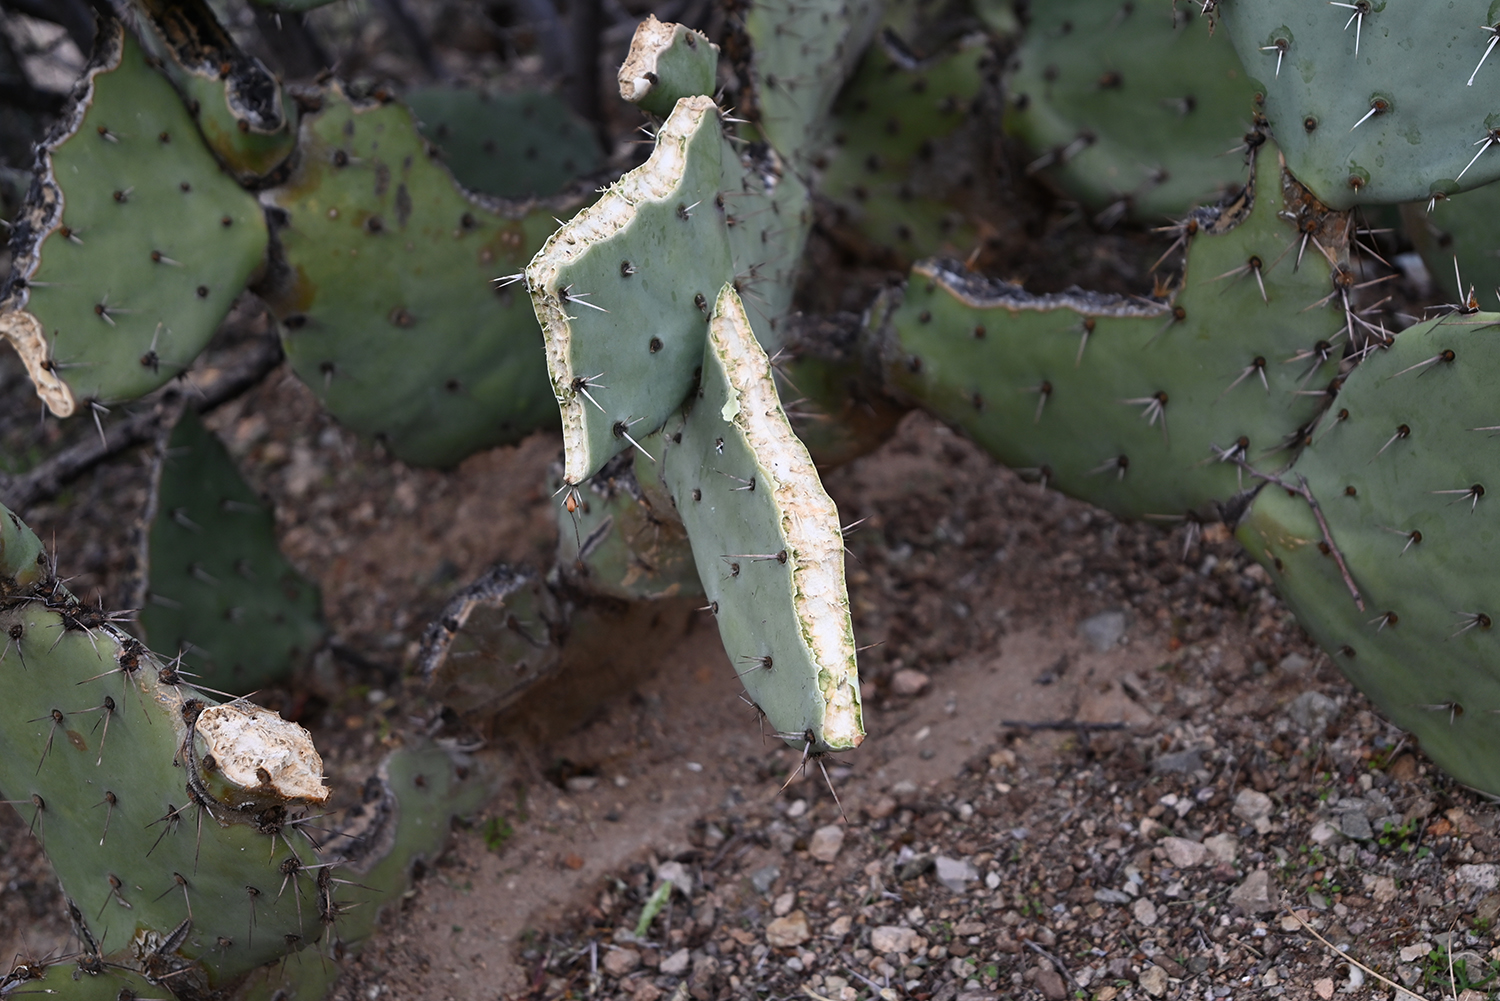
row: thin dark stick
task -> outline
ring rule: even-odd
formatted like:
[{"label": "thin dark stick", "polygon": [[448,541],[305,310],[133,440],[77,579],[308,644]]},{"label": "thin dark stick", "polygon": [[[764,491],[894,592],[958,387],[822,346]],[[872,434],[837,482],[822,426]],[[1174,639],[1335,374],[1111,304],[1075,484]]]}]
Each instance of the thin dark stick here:
[{"label": "thin dark stick", "polygon": [[1336,543],[1318,502],[1311,492],[1305,476],[1298,474],[1299,486],[1291,486],[1276,475],[1256,470],[1241,459],[1235,459],[1236,464],[1243,470],[1256,477],[1299,495],[1308,503],[1323,534],[1324,541],[1336,563],[1345,584],[1350,592],[1359,611],[1365,611],[1365,605],[1359,590]]},{"label": "thin dark stick", "polygon": [[279,342],[271,337],[257,339],[238,349],[221,364],[205,370],[190,370],[186,387],[176,381],[148,400],[148,407],[108,425],[104,441],[94,434],[54,455],[25,474],[11,477],[0,474],[0,500],[20,513],[38,502],[54,496],[67,484],[97,464],[137,444],[152,440],[183,402],[205,413],[255,386],[283,360]]},{"label": "thin dark stick", "polygon": [[1127,729],[1129,724],[1120,722],[1040,721],[1002,720],[1000,725],[1035,730],[1059,730],[1084,732],[1097,731],[1113,731]]}]

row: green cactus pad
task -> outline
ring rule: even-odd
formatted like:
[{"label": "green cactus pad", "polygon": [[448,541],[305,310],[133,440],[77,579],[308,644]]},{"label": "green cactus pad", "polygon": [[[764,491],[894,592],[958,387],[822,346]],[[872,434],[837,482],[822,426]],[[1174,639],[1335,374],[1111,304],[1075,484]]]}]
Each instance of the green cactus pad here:
[{"label": "green cactus pad", "polygon": [[140,618],[146,640],[161,650],[182,651],[184,663],[209,688],[241,695],[283,679],[312,653],[324,634],[318,589],[289,565],[277,547],[273,512],[243,480],[226,450],[192,410],[185,411],[157,458],[155,508],[145,552],[148,571]]},{"label": "green cactus pad", "polygon": [[562,414],[566,482],[577,485],[597,473],[607,460],[658,429],[680,404],[696,379],[714,293],[734,273],[721,191],[723,141],[717,108],[708,97],[683,98],[659,131],[654,152],[645,164],[629,173],[549,238],[525,271],[535,311],[543,327],[553,391]]},{"label": "green cactus pad", "polygon": [[138,397],[183,372],[207,342],[248,279],[262,264],[267,239],[264,217],[254,198],[223,173],[169,82],[148,65],[140,47],[115,23],[102,24],[89,70],[75,92],[76,104],[40,152],[37,174],[12,236],[13,266],[0,301],[0,328],[21,354],[44,402],[59,416],[71,415],[79,399],[117,400]]},{"label": "green cactus pad", "polygon": [[[1430,204],[1412,203],[1400,207],[1406,231],[1422,257],[1433,280],[1454,303],[1463,302],[1472,288],[1480,296],[1500,295],[1500,232],[1495,221],[1500,214],[1500,183],[1493,183],[1466,192],[1434,200]],[[1463,288],[1457,286],[1461,276]]]},{"label": "green cactus pad", "polygon": [[69,962],[48,966],[43,969],[28,967],[22,972],[0,978],[0,997],[49,996],[65,1001],[123,1001],[171,997],[165,987],[154,987],[138,974],[111,968],[102,968],[87,972],[77,964]]},{"label": "green cactus pad", "polygon": [[[220,704],[188,685],[176,662],[164,663],[113,625],[114,616],[80,605],[52,575],[27,583],[11,575],[0,578],[0,672],[8,696],[0,706],[0,793],[46,850],[68,901],[86,969],[167,984],[177,997],[221,996],[247,985],[248,997],[275,996],[246,981],[247,974],[315,945],[337,958],[371,933],[380,903],[400,899],[414,858],[436,853],[453,814],[471,809],[489,788],[442,752],[422,747],[395,753],[365,787],[363,802],[314,839],[299,827],[310,811],[327,803],[321,759],[304,729],[247,700]],[[30,571],[33,537],[1,506],[0,517],[17,531],[5,541]],[[327,982],[292,976],[295,996],[312,1001]],[[89,998],[99,981],[84,975],[63,995]]]},{"label": "green cactus pad", "polygon": [[[311,873],[297,875],[295,891],[281,867],[288,858],[315,865],[317,852],[286,822],[288,813],[324,802],[320,760],[302,729],[252,705],[215,706],[140,646],[48,583],[34,593],[43,600],[10,603],[0,614],[5,653],[0,661],[9,695],[0,711],[0,789],[42,843],[69,898],[75,902],[100,956],[120,954],[142,935],[149,953],[140,968],[154,978],[181,969],[182,985],[221,985],[289,950],[288,934],[309,942],[321,933]],[[223,777],[247,775],[250,783],[224,784]],[[244,725],[232,733],[221,725],[227,720]],[[225,807],[225,797],[249,808]],[[184,763],[183,744],[195,749]]]},{"label": "green cactus pad", "polygon": [[[661,481],[653,460],[631,450],[614,458],[588,482],[567,493],[558,509],[559,537],[556,566],[566,582],[580,591],[630,600],[703,594],[688,539],[667,492],[650,488]],[[659,461],[662,441],[659,433],[641,440],[642,449]],[[564,492],[560,469],[555,469],[551,489]]]},{"label": "green cactus pad", "polygon": [[561,97],[553,94],[530,92],[489,94],[469,89],[436,86],[413,89],[402,96],[416,116],[423,136],[442,149],[442,159],[459,183],[472,190],[503,198],[548,197],[557,194],[577,178],[600,170],[605,165],[599,142],[588,123],[575,114]]},{"label": "green cactus pad", "polygon": [[184,97],[204,139],[232,176],[247,185],[268,175],[291,155],[297,140],[295,121],[284,101],[280,84],[263,63],[241,50],[204,0],[133,0],[144,15],[138,23],[146,44]]},{"label": "green cactus pad", "polygon": [[858,69],[834,106],[831,126],[842,141],[829,152],[819,191],[835,205],[838,223],[854,231],[866,254],[879,253],[903,268],[915,258],[940,254],[964,256],[979,242],[977,222],[965,212],[976,184],[975,162],[984,162],[987,131],[975,112],[989,51],[982,37],[962,38],[951,50],[926,61],[913,57],[893,34],[885,33],[868,49]]},{"label": "green cactus pad", "polygon": [[705,35],[683,25],[659,21],[654,14],[648,14],[635,31],[628,54],[617,75],[621,98],[661,117],[669,115],[680,97],[712,95],[715,91],[719,47],[710,42]]},{"label": "green cactus pad", "polygon": [[744,306],[728,284],[718,293],[703,362],[701,386],[685,419],[676,419],[666,427],[662,474],[688,532],[696,565],[729,658],[747,691],[778,733],[791,744],[821,751],[853,748],[863,739],[855,647],[843,569],[843,539],[836,508],[824,489],[806,449],[793,433],[777,397],[768,358],[755,339]]},{"label": "green cactus pad", "polygon": [[1237,536],[1268,570],[1301,623],[1329,653],[1335,663],[1393,722],[1417,736],[1425,753],[1457,779],[1492,795],[1500,792],[1500,671],[1493,576],[1500,553],[1495,529],[1497,495],[1492,488],[1498,448],[1492,374],[1500,367],[1499,313],[1446,316],[1409,328],[1397,336],[1393,346],[1366,359],[1350,376],[1296,466],[1282,480],[1295,488],[1305,483],[1328,527],[1331,546],[1307,500],[1271,484],[1260,492]]},{"label": "green cactus pad", "polygon": [[878,28],[885,6],[880,0],[752,0],[743,20],[752,48],[750,75],[754,93],[756,127],[798,174],[806,172],[832,139],[826,123],[834,100]]},{"label": "green cactus pad", "polygon": [[1491,150],[1500,120],[1493,96],[1500,83],[1500,60],[1484,58],[1500,23],[1500,4],[1424,4],[1367,0],[1351,5],[1275,0],[1266,3],[1221,3],[1219,10],[1235,48],[1265,94],[1264,112],[1294,174],[1330,207],[1423,200],[1436,193],[1453,193],[1500,179],[1500,153]]},{"label": "green cactus pad", "polygon": [[511,441],[556,421],[537,324],[522,291],[495,285],[496,277],[516,272],[555,225],[556,206],[535,206],[524,211],[469,195],[431,158],[408,110],[397,104],[357,104],[335,87],[325,94],[322,111],[303,117],[299,166],[283,186],[262,194],[277,216],[280,263],[264,292],[283,324],[285,349],[294,369],[339,420],[357,431],[378,437],[401,460],[422,465],[449,466],[476,450]]},{"label": "green cactus pad", "polygon": [[1183,289],[1169,302],[1077,292],[1033,296],[1017,286],[972,275],[955,263],[925,262],[914,268],[904,302],[891,319],[897,338],[889,358],[890,378],[915,401],[958,428],[1010,466],[1028,470],[1051,485],[1124,516],[1214,516],[1216,507],[1252,486],[1232,459],[1244,459],[1261,468],[1282,468],[1292,459],[1303,429],[1326,403],[1322,391],[1338,372],[1342,312],[1308,308],[1331,294],[1328,264],[1315,250],[1295,268],[1304,226],[1336,257],[1347,219],[1339,213],[1319,213],[1267,148],[1257,159],[1251,186],[1231,203],[1193,213]]},{"label": "green cactus pad", "polygon": [[12,512],[7,509],[0,513],[0,601],[35,586],[46,578],[49,565],[44,546],[36,535]]},{"label": "green cactus pad", "polygon": [[452,598],[424,633],[416,663],[433,699],[461,713],[496,712],[511,704],[535,683],[553,673],[559,665],[561,644],[567,628],[566,611],[535,572],[499,564]]},{"label": "green cactus pad", "polygon": [[1013,61],[1007,83],[1006,131],[1027,145],[1034,157],[1027,171],[1048,180],[1109,222],[1125,216],[1154,223],[1212,199],[1241,180],[1238,157],[1220,155],[1242,144],[1255,114],[1255,89],[1223,33],[1213,34],[1209,20],[1178,4],[1170,12],[1113,0],[1034,5],[1025,38]]}]

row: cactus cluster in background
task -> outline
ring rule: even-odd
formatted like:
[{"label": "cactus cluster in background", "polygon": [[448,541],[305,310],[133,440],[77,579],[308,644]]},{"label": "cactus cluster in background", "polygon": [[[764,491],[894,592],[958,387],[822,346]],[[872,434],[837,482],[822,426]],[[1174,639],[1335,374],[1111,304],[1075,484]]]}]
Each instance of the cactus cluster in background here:
[{"label": "cactus cluster in background", "polygon": [[[969,3],[928,10],[907,0],[756,0],[728,12],[716,36],[649,16],[637,29],[616,81],[651,149],[600,149],[605,122],[573,112],[557,94],[427,85],[408,92],[330,77],[286,87],[197,1],[118,0],[123,19],[101,18],[92,57],[70,104],[45,142],[14,230],[0,321],[53,415],[81,421],[152,393],[187,371],[246,288],[268,303],[287,363],[332,417],[406,463],[441,466],[560,423],[563,459],[552,475],[559,539],[552,571],[497,565],[449,598],[412,648],[430,703],[482,722],[606,646],[649,657],[701,613],[712,617],[744,694],[803,759],[859,745],[864,725],[839,515],[818,474],[879,444],[907,408],[925,409],[1031,479],[1126,517],[1230,525],[1344,672],[1463,782],[1500,793],[1500,692],[1493,683],[1490,449],[1497,314],[1482,313],[1471,286],[1500,285],[1494,228],[1500,123],[1486,103],[1497,14],[1380,3]],[[418,857],[440,851],[448,819],[477,805],[487,787],[467,762],[412,736],[316,843],[302,828],[331,796],[308,733],[240,696],[286,676],[330,643],[316,592],[275,550],[275,518],[204,423],[163,404],[147,511],[139,526],[138,619],[79,603],[22,519],[0,508],[0,675],[0,788],[53,858],[82,947],[76,974],[53,966],[34,987],[74,997],[321,997]],[[1001,215],[1047,196],[1102,233],[1159,227],[1157,265],[1120,279],[1131,291],[1032,290],[984,264],[1028,223]],[[1377,298],[1392,271],[1378,251],[1416,249],[1453,301],[1410,326]],[[832,260],[870,280],[854,291],[863,314],[805,315]],[[1388,67],[1414,49],[1438,54],[1431,72],[1394,76]],[[297,17],[319,3],[266,0],[267,17]],[[1403,220],[1404,237],[1376,234],[1374,220]]]}]

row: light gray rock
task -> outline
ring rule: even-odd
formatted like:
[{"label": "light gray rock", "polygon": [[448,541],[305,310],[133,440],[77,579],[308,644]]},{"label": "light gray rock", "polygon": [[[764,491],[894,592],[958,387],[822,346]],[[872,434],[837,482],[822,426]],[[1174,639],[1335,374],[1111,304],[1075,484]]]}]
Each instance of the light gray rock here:
[{"label": "light gray rock", "polygon": [[1151,767],[1152,772],[1157,774],[1178,773],[1188,773],[1196,771],[1203,767],[1202,754],[1200,750],[1187,750],[1159,756],[1153,760]]},{"label": "light gray rock", "polygon": [[1087,642],[1095,650],[1102,653],[1113,649],[1125,634],[1127,625],[1126,612],[1116,609],[1101,612],[1084,620],[1078,627],[1078,635]]},{"label": "light gray rock", "polygon": [[870,932],[870,947],[877,955],[910,953],[917,937],[916,931],[906,926],[878,926]]},{"label": "light gray rock", "polygon": [[1305,730],[1321,729],[1338,713],[1338,706],[1334,700],[1318,691],[1306,691],[1287,705],[1287,714],[1297,725]]},{"label": "light gray rock", "polygon": [[1231,892],[1228,899],[1230,904],[1238,906],[1247,913],[1256,914],[1277,910],[1279,905],[1275,902],[1269,874],[1264,870],[1255,870],[1248,875],[1244,881]]},{"label": "light gray rock", "polygon": [[1235,815],[1250,824],[1260,833],[1267,833],[1271,827],[1269,818],[1273,808],[1273,803],[1269,796],[1251,788],[1242,788],[1237,794],[1232,810]]},{"label": "light gray rock", "polygon": [[1490,892],[1500,886],[1500,866],[1493,864],[1466,864],[1458,866],[1456,874],[1457,879],[1460,884],[1485,892]]},{"label": "light gray rock", "polygon": [[1293,652],[1288,654],[1278,663],[1278,667],[1282,672],[1293,675],[1304,675],[1312,665],[1312,661],[1301,654]]},{"label": "light gray rock", "polygon": [[936,875],[939,882],[953,892],[958,893],[964,892],[967,883],[975,881],[979,878],[978,870],[970,861],[938,856],[935,860]]},{"label": "light gray rock", "polygon": [[661,961],[659,967],[659,972],[666,975],[679,976],[688,970],[691,960],[691,952],[686,948],[682,948]]},{"label": "light gray rock", "polygon": [[1374,833],[1369,820],[1364,812],[1356,810],[1343,811],[1339,816],[1338,826],[1341,833],[1354,840],[1367,841],[1373,839]]},{"label": "light gray rock", "polygon": [[836,825],[828,825],[815,830],[809,842],[809,853],[813,858],[826,863],[831,863],[836,859],[842,847],[845,835],[843,827]]},{"label": "light gray rock", "polygon": [[684,898],[691,898],[693,893],[694,881],[690,870],[682,863],[675,861],[662,862],[658,867],[656,874],[658,882],[672,881],[674,890],[680,891]]},{"label": "light gray rock", "polygon": [[1203,843],[1175,836],[1169,836],[1161,839],[1158,844],[1171,863],[1178,868],[1190,868],[1202,865],[1211,850]]},{"label": "light gray rock", "polygon": [[1157,909],[1151,900],[1143,897],[1135,901],[1131,908],[1132,914],[1137,922],[1148,928],[1154,926],[1158,919]]}]

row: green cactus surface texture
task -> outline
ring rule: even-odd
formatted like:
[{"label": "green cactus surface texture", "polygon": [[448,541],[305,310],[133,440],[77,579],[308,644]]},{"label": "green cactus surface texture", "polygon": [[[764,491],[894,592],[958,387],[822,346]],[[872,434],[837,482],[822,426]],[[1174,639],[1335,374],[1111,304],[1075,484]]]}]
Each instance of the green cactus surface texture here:
[{"label": "green cactus surface texture", "polygon": [[723,142],[718,111],[710,97],[683,98],[660,129],[653,155],[552,235],[525,271],[535,311],[545,333],[548,367],[563,426],[566,482],[577,485],[595,474],[613,456],[660,428],[689,392],[701,362],[713,295],[734,272],[721,190]]},{"label": "green cactus surface texture", "polygon": [[882,0],[753,0],[744,15],[744,28],[752,47],[750,76],[754,91],[755,118],[759,131],[795,172],[804,173],[832,140],[826,123],[834,101],[878,27],[885,8]]},{"label": "green cactus surface texture", "polygon": [[659,21],[652,13],[636,29],[629,52],[618,73],[619,92],[622,98],[659,117],[669,115],[679,98],[693,96],[711,96],[716,88],[716,76],[719,48],[700,32],[679,24]]},{"label": "green cactus surface texture", "polygon": [[417,116],[422,135],[441,149],[443,161],[461,184],[473,191],[504,198],[548,197],[557,194],[580,176],[597,172],[605,165],[599,142],[587,122],[575,115],[560,96],[542,92],[492,93],[446,86],[431,86],[411,89],[402,98]]},{"label": "green cactus surface texture", "polygon": [[1500,178],[1500,154],[1491,151],[1500,123],[1493,95],[1500,82],[1500,61],[1485,58],[1500,22],[1500,3],[1442,5],[1365,0],[1345,6],[1280,0],[1252,3],[1230,0],[1217,6],[1234,46],[1265,96],[1264,113],[1293,173],[1325,203],[1339,209],[1362,203],[1415,201],[1472,188]]},{"label": "green cactus surface texture", "polygon": [[1022,140],[1034,157],[1027,169],[1085,205],[1105,224],[1127,216],[1153,223],[1215,198],[1241,180],[1237,157],[1220,155],[1242,144],[1253,120],[1255,87],[1222,32],[1212,34],[1209,19],[1175,6],[1171,12],[1118,0],[1090,0],[1086,2],[1037,4],[1007,77],[1006,132]]},{"label": "green cactus surface texture", "polygon": [[243,480],[224,446],[191,410],[186,410],[158,455],[155,509],[146,546],[148,573],[139,617],[147,640],[158,649],[182,652],[184,663],[205,687],[242,695],[282,679],[309,657],[324,635],[318,590],[287,562],[277,548],[273,512]]},{"label": "green cactus surface texture", "polygon": [[407,108],[394,103],[354,102],[335,87],[325,94],[322,111],[303,117],[299,166],[283,186],[262,194],[277,215],[280,264],[269,280],[268,300],[282,321],[284,346],[294,369],[340,421],[360,432],[378,437],[399,459],[419,465],[449,466],[476,450],[512,441],[556,421],[537,324],[523,291],[496,283],[497,277],[517,272],[555,225],[556,206],[513,207],[470,195],[457,186],[446,169],[432,160]]},{"label": "green cactus surface texture", "polygon": [[755,339],[744,309],[731,285],[717,293],[700,388],[685,418],[672,421],[665,430],[662,474],[686,528],[699,574],[731,663],[749,695],[782,739],[813,752],[853,748],[864,739],[855,650],[843,564],[843,538],[835,505],[824,489],[805,447],[794,434],[780,404],[766,354]]},{"label": "green cactus surface texture", "polygon": [[286,161],[295,147],[297,135],[294,116],[284,102],[280,83],[263,63],[241,50],[204,0],[134,0],[144,16],[138,23],[145,41],[194,114],[201,135],[229,173],[242,183],[254,183]]},{"label": "green cactus surface texture", "polygon": [[46,966],[24,964],[6,977],[0,977],[0,997],[6,998],[33,995],[43,995],[57,998],[61,1001],[142,1001],[163,997],[166,989],[154,987],[140,975],[112,968],[84,969],[82,965],[70,961]]},{"label": "green cactus surface texture", "polygon": [[1321,210],[1280,167],[1273,148],[1257,156],[1250,185],[1230,203],[1190,214],[1177,231],[1188,242],[1184,286],[1167,302],[1075,292],[1035,296],[1014,285],[972,276],[956,263],[925,262],[915,266],[903,303],[890,320],[898,338],[888,362],[892,379],[902,390],[1011,466],[1124,517],[1213,517],[1217,506],[1249,487],[1239,462],[1274,469],[1287,465],[1327,398],[1323,391],[1338,372],[1345,315],[1335,308],[1310,308],[1337,297],[1328,260],[1314,250],[1296,267],[1303,234],[1312,234],[1334,258],[1334,277],[1345,286],[1353,281],[1340,257],[1345,216]]},{"label": "green cactus surface texture", "polygon": [[327,800],[319,758],[304,730],[249,702],[219,706],[187,685],[184,677],[48,580],[0,610],[0,630],[6,637],[0,665],[9,695],[0,711],[0,789],[45,848],[68,897],[77,906],[97,956],[113,956],[140,944],[139,971],[155,979],[170,974],[205,990],[232,983],[237,976],[317,938],[322,930],[313,882],[316,853],[294,826],[295,817]]},{"label": "green cactus surface texture", "polygon": [[906,266],[914,259],[934,255],[965,256],[979,241],[978,221],[967,214],[967,194],[975,187],[974,165],[986,140],[977,107],[989,52],[982,35],[962,38],[938,55],[923,60],[909,52],[899,38],[886,31],[871,45],[834,107],[831,126],[842,141],[830,151],[818,191],[834,203],[839,222],[858,232],[858,242]]},{"label": "green cactus surface texture", "polygon": [[566,611],[540,577],[530,570],[498,564],[453,597],[424,632],[416,664],[432,698],[461,713],[496,712],[509,706],[531,686],[557,670],[568,622]]},{"label": "green cactus surface texture", "polygon": [[1496,449],[1493,373],[1500,364],[1500,313],[1457,313],[1410,327],[1353,371],[1292,472],[1262,490],[1238,532],[1239,539],[1266,568],[1297,617],[1339,667],[1394,723],[1418,737],[1425,753],[1458,780],[1493,795],[1500,790],[1500,653],[1495,649],[1493,572],[1497,561],[1493,483]]},{"label": "green cactus surface texture", "polygon": [[[653,481],[660,482],[653,460],[631,450],[614,457],[594,478],[573,490],[559,507],[559,538],[556,566],[571,586],[588,593],[632,600],[702,594],[691,546],[667,492],[648,489]],[[659,460],[663,441],[660,432],[641,440],[644,451]],[[558,468],[551,489],[564,490]]]},{"label": "green cactus surface texture", "polygon": [[1429,204],[1409,203],[1400,207],[1406,230],[1422,257],[1434,282],[1453,302],[1467,305],[1470,291],[1485,296],[1500,295],[1500,230],[1496,227],[1500,214],[1500,183],[1493,183],[1466,192],[1433,200]]},{"label": "green cactus surface texture", "polygon": [[11,234],[14,263],[0,303],[0,328],[19,352],[41,396],[55,415],[68,416],[80,400],[111,401],[139,397],[181,373],[208,341],[240,291],[263,262],[267,238],[264,217],[255,199],[222,171],[169,82],[148,65],[139,45],[115,22],[102,24],[93,61],[75,93],[75,105],[41,149],[32,189]]},{"label": "green cactus surface texture", "polygon": [[301,828],[329,798],[321,759],[305,729],[262,707],[241,699],[222,704],[189,685],[177,662],[163,662],[114,625],[115,617],[79,603],[54,576],[34,535],[9,511],[0,507],[0,523],[7,524],[0,559],[0,669],[8,696],[0,706],[0,791],[47,853],[64,891],[80,947],[79,974],[48,972],[66,997],[114,997],[140,977],[178,997],[273,996],[286,979],[296,988],[288,994],[313,1001],[332,978],[286,977],[283,959],[320,965],[319,952],[336,962],[373,930],[380,906],[406,890],[413,860],[439,852],[452,815],[472,809],[489,792],[483,779],[439,749],[419,745],[394,752],[364,786],[363,800],[311,836]]}]

